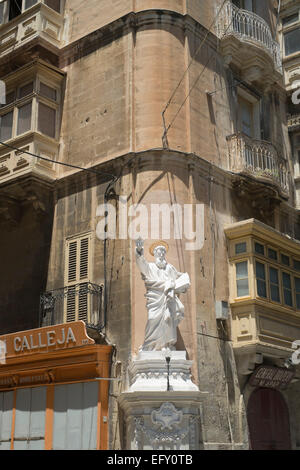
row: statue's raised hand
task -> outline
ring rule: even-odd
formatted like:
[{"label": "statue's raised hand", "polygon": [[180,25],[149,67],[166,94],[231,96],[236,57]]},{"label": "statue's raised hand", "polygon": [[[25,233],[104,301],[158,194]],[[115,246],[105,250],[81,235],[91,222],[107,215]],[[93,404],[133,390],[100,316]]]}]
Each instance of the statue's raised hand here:
[{"label": "statue's raised hand", "polygon": [[136,252],[140,255],[142,255],[144,251],[144,241],[140,238],[139,237],[136,241]]}]

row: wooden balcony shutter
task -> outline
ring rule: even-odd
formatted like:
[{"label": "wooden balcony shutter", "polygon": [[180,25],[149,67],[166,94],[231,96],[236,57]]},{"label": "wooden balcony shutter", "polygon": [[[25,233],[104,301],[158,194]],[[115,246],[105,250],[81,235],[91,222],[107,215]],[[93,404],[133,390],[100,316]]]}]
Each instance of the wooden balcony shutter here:
[{"label": "wooden balcony shutter", "polygon": [[66,281],[65,285],[67,290],[67,295],[65,301],[65,321],[68,322],[80,320],[87,321],[89,320],[89,296],[88,292],[89,272],[90,240],[90,236],[86,235],[77,239],[67,240],[66,249],[67,258],[66,261]]}]

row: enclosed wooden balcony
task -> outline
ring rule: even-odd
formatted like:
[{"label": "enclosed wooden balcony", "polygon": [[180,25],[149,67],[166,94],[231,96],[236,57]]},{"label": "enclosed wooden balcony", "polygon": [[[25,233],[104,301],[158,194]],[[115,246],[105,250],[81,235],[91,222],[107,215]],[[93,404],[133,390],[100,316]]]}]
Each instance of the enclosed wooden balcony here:
[{"label": "enclosed wooden balcony", "polygon": [[227,137],[229,149],[229,167],[232,172],[251,178],[253,182],[267,184],[274,187],[282,198],[288,198],[289,192],[289,177],[285,162],[284,160],[280,159],[279,155],[276,149],[271,143],[264,141],[251,138],[241,132]]},{"label": "enclosed wooden balcony", "polygon": [[[0,197],[6,196],[19,207],[29,198],[39,210],[43,207],[53,188],[53,184],[57,177],[57,167],[55,163],[58,159],[59,153],[59,148],[61,105],[61,85],[65,75],[58,69],[40,60],[37,60],[19,69],[14,73],[8,74],[4,79],[6,86],[6,104],[0,106]],[[0,209],[0,223],[1,221],[1,207]],[[44,212],[48,212],[45,207]]]},{"label": "enclosed wooden balcony", "polygon": [[282,76],[282,65],[280,47],[279,43],[274,40],[270,27],[264,19],[250,11],[239,9],[229,0],[228,0],[223,9],[220,18],[218,28],[218,35],[221,41],[221,51],[227,64],[232,64],[237,67],[242,71],[243,79],[247,80],[251,82],[260,81],[266,84],[274,82]]},{"label": "enclosed wooden balcony", "polygon": [[249,219],[224,227],[228,243],[230,297],[229,301],[231,312],[231,337],[235,353],[238,358],[238,367],[241,374],[250,374],[257,363],[257,355],[268,357],[278,361],[277,366],[283,366],[286,359],[290,358],[293,351],[293,343],[300,338],[300,245],[299,241],[286,236],[269,226],[255,219]]},{"label": "enclosed wooden balcony", "polygon": [[0,3],[0,63],[11,54],[15,55],[22,53],[30,47],[34,45],[43,47],[55,54],[62,43],[64,21],[63,20],[61,0],[6,0]]}]

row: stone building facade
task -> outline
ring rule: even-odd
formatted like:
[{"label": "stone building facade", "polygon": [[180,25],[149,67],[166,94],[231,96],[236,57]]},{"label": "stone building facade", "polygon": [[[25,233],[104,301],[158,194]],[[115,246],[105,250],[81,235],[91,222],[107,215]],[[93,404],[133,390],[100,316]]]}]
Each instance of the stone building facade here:
[{"label": "stone building facade", "polygon": [[[147,316],[144,285],[135,263],[135,242],[129,235],[115,236],[109,231],[122,227],[141,214],[129,213],[138,203],[145,209],[151,229],[151,211],[167,207],[193,208],[194,236],[200,243],[192,248],[187,229],[181,237],[174,237],[174,217],[170,216],[172,236],[160,232],[158,237],[169,242],[168,261],[191,277],[191,289],[182,296],[186,316],[179,326],[177,349],[186,352],[191,365],[192,381],[201,391],[192,408],[198,410],[193,433],[185,448],[206,449],[300,449],[299,366],[291,358],[300,339],[300,229],[295,145],[298,127],[286,120],[297,56],[282,61],[281,35],[286,15],[299,14],[300,2],[278,2],[271,0],[112,0],[7,0],[0,3],[0,79],[6,84],[6,102],[1,106],[0,155],[0,330],[2,341],[16,346],[0,369],[2,412],[7,424],[1,428],[0,443],[3,448],[15,448],[20,441],[29,447],[35,442],[29,429],[17,428],[20,410],[31,420],[42,415],[40,448],[68,448],[127,449],[132,445],[128,441],[128,392],[131,378],[128,371],[143,341]],[[82,423],[95,417],[97,425],[89,442],[85,442],[80,424],[68,433],[68,421],[79,408]],[[79,344],[75,333],[55,344],[58,325],[80,325],[85,324]],[[178,409],[180,399],[169,391],[162,400]],[[145,257],[155,238],[149,228],[145,243]],[[38,411],[31,407],[33,393],[40,398]],[[54,431],[66,436],[59,444]],[[109,237],[103,237],[105,222]],[[41,369],[40,378],[31,371]],[[161,223],[169,214],[162,211]],[[43,347],[43,333],[48,339]]]}]

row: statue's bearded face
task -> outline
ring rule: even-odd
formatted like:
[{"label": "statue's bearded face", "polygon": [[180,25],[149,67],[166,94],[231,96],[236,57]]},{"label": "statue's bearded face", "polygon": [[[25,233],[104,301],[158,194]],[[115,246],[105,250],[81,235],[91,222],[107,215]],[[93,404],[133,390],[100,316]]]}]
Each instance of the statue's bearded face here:
[{"label": "statue's bearded face", "polygon": [[166,258],[165,260],[166,251],[165,247],[161,246],[158,246],[154,251],[155,262],[157,266],[158,267],[162,269],[166,267],[167,263]]}]

